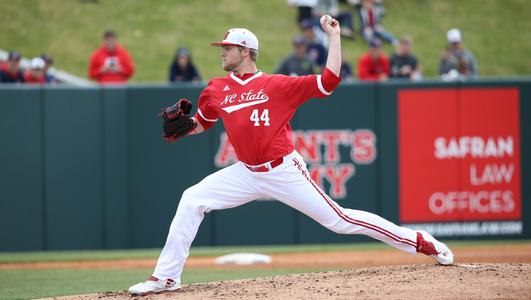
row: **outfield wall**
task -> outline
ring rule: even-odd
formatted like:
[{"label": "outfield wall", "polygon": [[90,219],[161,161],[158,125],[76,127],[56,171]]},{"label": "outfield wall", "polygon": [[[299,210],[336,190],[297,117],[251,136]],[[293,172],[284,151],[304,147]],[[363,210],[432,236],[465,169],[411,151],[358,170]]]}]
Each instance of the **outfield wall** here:
[{"label": "outfield wall", "polygon": [[[313,178],[342,206],[370,211],[407,226],[428,228],[446,239],[505,238],[531,238],[531,160],[531,79],[495,80],[460,83],[425,82],[421,83],[397,82],[341,85],[327,100],[312,100],[299,109],[292,122],[296,147],[306,159]],[[203,135],[185,138],[170,146],[160,139],[161,128],[158,110],[183,97],[197,99],[201,86],[137,86],[84,88],[8,86],[1,85],[0,93],[0,251],[81,249],[141,248],[162,246],[182,192],[212,172],[234,162],[236,158],[220,123]],[[328,231],[307,217],[275,201],[264,199],[233,209],[208,213],[193,245],[239,245],[346,242],[368,240],[362,237],[341,236]]]}]

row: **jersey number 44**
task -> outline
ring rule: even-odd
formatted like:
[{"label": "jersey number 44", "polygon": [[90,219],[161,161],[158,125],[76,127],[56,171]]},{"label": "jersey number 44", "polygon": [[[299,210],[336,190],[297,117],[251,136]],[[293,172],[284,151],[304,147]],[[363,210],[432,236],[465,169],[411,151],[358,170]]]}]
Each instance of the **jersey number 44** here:
[{"label": "jersey number 44", "polygon": [[250,120],[254,122],[254,126],[261,126],[261,122],[263,122],[263,126],[270,126],[270,122],[269,113],[268,109],[264,109],[261,114],[260,114],[258,109],[254,109],[251,114],[250,119]]}]

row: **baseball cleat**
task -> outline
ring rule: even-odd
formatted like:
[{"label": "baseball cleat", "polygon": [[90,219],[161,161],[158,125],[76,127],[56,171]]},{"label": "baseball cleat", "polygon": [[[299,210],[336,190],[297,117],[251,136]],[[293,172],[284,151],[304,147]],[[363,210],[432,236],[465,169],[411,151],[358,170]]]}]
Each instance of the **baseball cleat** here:
[{"label": "baseball cleat", "polygon": [[432,235],[425,231],[417,231],[417,252],[430,256],[436,260],[439,264],[444,265],[452,265],[454,256],[451,250],[443,243],[435,239]]},{"label": "baseball cleat", "polygon": [[175,291],[181,288],[180,284],[172,279],[160,280],[152,275],[148,280],[139,283],[134,285],[129,288],[128,292],[133,295],[144,295],[155,294],[164,292],[169,291]]}]

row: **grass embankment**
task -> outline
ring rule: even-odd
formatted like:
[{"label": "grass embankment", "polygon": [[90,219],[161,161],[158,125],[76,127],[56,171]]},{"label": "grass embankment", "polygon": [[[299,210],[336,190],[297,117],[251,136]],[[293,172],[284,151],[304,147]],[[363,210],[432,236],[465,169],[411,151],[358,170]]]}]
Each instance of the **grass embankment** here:
[{"label": "grass embankment", "polygon": [[[79,76],[86,77],[89,54],[99,45],[102,32],[109,27],[118,31],[120,42],[129,49],[135,61],[137,70],[132,82],[165,82],[169,63],[177,46],[189,46],[204,79],[225,75],[220,67],[219,50],[208,46],[209,41],[219,40],[227,29],[233,27],[247,27],[258,35],[260,42],[259,66],[263,71],[272,72],[283,57],[291,52],[291,38],[298,33],[295,21],[296,10],[282,1],[211,0],[199,1],[186,0],[136,1],[132,0],[114,1],[108,0],[88,1],[34,0],[9,1],[0,0],[3,20],[0,48],[20,50],[25,57],[31,57],[47,52],[55,56],[56,66]],[[446,43],[446,30],[457,26],[463,32],[465,44],[476,55],[481,76],[531,75],[531,40],[527,37],[531,31],[531,7],[526,0],[450,0],[444,1],[402,0],[385,2],[387,14],[383,25],[397,36],[408,34],[414,39],[414,50],[419,58],[426,77],[436,76],[438,60]],[[355,66],[358,57],[365,51],[366,47],[359,37],[354,41],[343,39],[344,57]],[[387,52],[393,49],[386,45]],[[342,7],[354,11],[350,7]]]}]

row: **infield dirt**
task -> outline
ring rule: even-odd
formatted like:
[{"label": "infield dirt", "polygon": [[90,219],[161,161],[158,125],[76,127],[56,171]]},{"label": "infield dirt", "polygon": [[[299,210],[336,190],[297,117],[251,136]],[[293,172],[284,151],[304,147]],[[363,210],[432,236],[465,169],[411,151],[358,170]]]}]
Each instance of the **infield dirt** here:
[{"label": "infield dirt", "polygon": [[[530,299],[531,291],[531,244],[520,245],[499,245],[476,247],[455,247],[456,265],[444,267],[434,264],[430,258],[422,256],[411,256],[392,249],[386,250],[377,250],[313,253],[278,254],[272,256],[274,264],[253,266],[253,268],[274,268],[287,266],[312,267],[320,266],[327,267],[348,268],[348,270],[286,275],[260,278],[186,285],[178,292],[140,297],[131,297],[124,291],[111,292],[51,298],[68,300],[95,299],[224,299],[465,299]],[[102,262],[108,267],[120,268],[153,266],[154,260],[139,261],[89,262],[73,262],[69,267],[80,268],[98,268]],[[191,257],[186,267],[243,268],[240,266],[214,266],[212,257]],[[48,263],[47,267],[67,267],[62,263]]]}]

